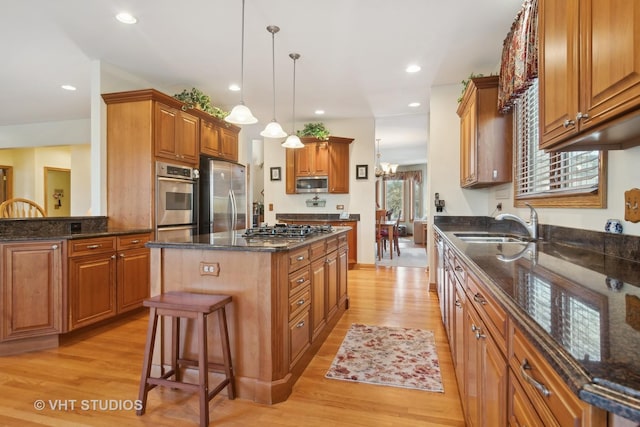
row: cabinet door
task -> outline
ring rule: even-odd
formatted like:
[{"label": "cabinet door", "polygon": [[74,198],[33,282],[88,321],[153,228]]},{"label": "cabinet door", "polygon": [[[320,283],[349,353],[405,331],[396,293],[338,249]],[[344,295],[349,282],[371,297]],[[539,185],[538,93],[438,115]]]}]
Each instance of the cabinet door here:
[{"label": "cabinet door", "polygon": [[567,138],[576,133],[578,129],[575,125],[575,117],[579,109],[579,53],[578,49],[579,29],[579,0],[554,1],[542,0],[539,4],[539,26],[540,30],[539,57],[539,114],[541,138],[541,148],[546,147],[554,142]]},{"label": "cabinet door", "polygon": [[475,182],[477,178],[476,163],[477,165],[476,139],[476,128],[477,106],[475,100],[476,89],[472,88],[473,92],[461,116],[460,129],[460,186],[466,186]]},{"label": "cabinet door", "polygon": [[178,151],[178,155],[179,159],[194,165],[198,162],[199,156],[199,118],[196,117],[184,112],[180,111],[178,117],[178,123],[176,136]]},{"label": "cabinet door", "polygon": [[327,254],[325,261],[326,280],[327,298],[327,321],[337,312],[338,294],[338,287],[339,283],[338,278],[337,255],[337,251],[334,251]]},{"label": "cabinet door", "polygon": [[217,157],[221,156],[221,145],[220,141],[219,128],[214,124],[208,121],[202,120],[200,126],[200,149],[202,153],[210,156]]},{"label": "cabinet door", "polygon": [[326,275],[325,262],[325,258],[323,257],[311,263],[311,299],[312,303],[311,314],[312,330],[313,340],[319,332],[321,332],[326,323],[326,300],[325,279]]},{"label": "cabinet door", "polygon": [[316,143],[306,143],[303,148],[301,148],[294,150],[295,164],[295,172],[296,176],[312,176],[314,173],[313,158],[313,154],[315,149]]},{"label": "cabinet door", "polygon": [[3,317],[2,326],[2,340],[6,340],[62,333],[62,241],[41,241],[33,243],[19,243],[2,245],[2,277],[0,283]]},{"label": "cabinet door", "polygon": [[461,396],[465,396],[465,359],[465,321],[466,297],[464,291],[461,286],[456,286],[455,293],[455,310],[452,321],[453,321],[454,336],[452,348],[452,353],[453,359],[459,391]]},{"label": "cabinet door", "polygon": [[222,127],[220,129],[221,149],[221,153],[222,157],[228,160],[236,162],[238,161],[238,134],[232,130]]},{"label": "cabinet door", "polygon": [[483,421],[483,425],[487,427],[503,427],[507,425],[507,407],[506,398],[508,375],[507,364],[495,341],[491,337],[484,327],[476,337],[480,342],[480,347],[482,350],[481,362],[482,370],[481,416]]},{"label": "cabinet door", "polygon": [[154,117],[154,135],[155,155],[159,157],[163,157],[171,159],[176,159],[178,152],[178,147],[176,141],[176,133],[178,110],[160,103],[156,103]]},{"label": "cabinet door", "polygon": [[472,305],[468,303],[465,310],[465,356],[464,360],[465,370],[465,390],[464,399],[466,404],[464,408],[468,426],[475,427],[481,425],[481,410],[480,406],[481,402],[481,377],[482,372],[481,361],[482,350],[480,341],[476,337],[476,330],[481,327],[481,322]]},{"label": "cabinet door", "polygon": [[348,254],[349,252],[348,247],[342,247],[338,248],[338,266],[337,264],[338,272],[338,305],[344,304],[346,305],[347,294],[348,290],[348,272],[349,260]]},{"label": "cabinet door", "polygon": [[589,118],[579,123],[581,130],[597,125],[617,115],[636,109],[640,104],[640,31],[640,4],[636,1],[615,0],[611,1],[583,0],[580,4],[580,19],[581,37],[580,60],[582,84],[581,93],[585,95],[580,111],[588,113]]},{"label": "cabinet door", "polygon": [[350,170],[349,161],[349,144],[343,143],[329,143],[329,179],[330,193],[349,193],[349,175]]},{"label": "cabinet door", "polygon": [[114,316],[116,312],[116,270],[115,253],[69,258],[69,301],[70,319],[69,326],[71,330]]},{"label": "cabinet door", "polygon": [[313,175],[320,176],[325,176],[329,174],[329,144],[326,142],[319,142],[314,144],[316,148],[313,148],[311,152],[313,169]]},{"label": "cabinet door", "polygon": [[117,262],[117,312],[122,313],[142,306],[142,301],[150,296],[150,250],[146,248],[142,248],[118,252]]}]

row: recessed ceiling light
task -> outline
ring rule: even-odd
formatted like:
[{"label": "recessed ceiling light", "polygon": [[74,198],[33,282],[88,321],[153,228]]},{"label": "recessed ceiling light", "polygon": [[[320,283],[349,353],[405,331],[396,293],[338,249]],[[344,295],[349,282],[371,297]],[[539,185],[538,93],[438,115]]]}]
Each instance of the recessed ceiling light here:
[{"label": "recessed ceiling light", "polygon": [[409,103],[408,106],[411,107],[419,107],[421,104],[418,102],[411,102],[413,103]]},{"label": "recessed ceiling light", "polygon": [[231,84],[229,87],[229,90],[234,91],[240,91],[240,89],[241,89],[239,85],[235,84]]},{"label": "recessed ceiling light", "polygon": [[421,68],[420,66],[415,64],[410,64],[412,65],[407,66],[406,71],[408,73],[415,73],[421,70]]},{"label": "recessed ceiling light", "polygon": [[65,84],[61,86],[62,89],[70,91],[74,91],[77,89],[74,86]]},{"label": "recessed ceiling light", "polygon": [[126,12],[121,12],[123,13],[119,13],[116,15],[116,19],[121,22],[127,24],[133,24],[137,23],[137,19],[132,15]]},{"label": "recessed ceiling light", "polygon": [[315,114],[317,115],[321,115],[325,114],[325,111],[320,109],[316,110],[315,109]]}]

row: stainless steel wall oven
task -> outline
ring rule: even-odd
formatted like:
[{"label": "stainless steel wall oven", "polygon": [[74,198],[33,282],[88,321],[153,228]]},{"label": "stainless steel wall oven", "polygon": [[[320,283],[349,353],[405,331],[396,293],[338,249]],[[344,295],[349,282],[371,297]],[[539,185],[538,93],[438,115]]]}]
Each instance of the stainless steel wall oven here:
[{"label": "stainless steel wall oven", "polygon": [[160,239],[170,236],[192,236],[197,226],[196,211],[198,170],[187,166],[170,164],[165,162],[156,162],[156,237]]}]

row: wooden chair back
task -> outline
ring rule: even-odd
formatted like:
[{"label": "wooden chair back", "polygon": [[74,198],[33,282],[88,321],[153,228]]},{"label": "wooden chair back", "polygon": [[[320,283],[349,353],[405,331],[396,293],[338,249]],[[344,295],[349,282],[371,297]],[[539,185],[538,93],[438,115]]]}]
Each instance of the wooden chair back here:
[{"label": "wooden chair back", "polygon": [[30,200],[22,198],[11,198],[0,204],[0,218],[26,218],[45,217],[47,216],[43,208],[36,203]]}]

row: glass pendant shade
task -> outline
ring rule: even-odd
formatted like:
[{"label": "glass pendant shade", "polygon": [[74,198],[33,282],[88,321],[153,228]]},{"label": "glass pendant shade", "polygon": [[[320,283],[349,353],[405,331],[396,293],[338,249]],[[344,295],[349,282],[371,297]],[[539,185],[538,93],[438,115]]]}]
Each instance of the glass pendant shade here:
[{"label": "glass pendant shade", "polygon": [[276,120],[276,111],[275,107],[276,103],[275,98],[276,94],[275,79],[275,34],[281,29],[274,25],[267,26],[267,30],[272,36],[272,76],[273,98],[273,118],[271,122],[267,124],[264,130],[260,134],[261,136],[269,138],[285,138],[287,134]]},{"label": "glass pendant shade", "polygon": [[261,136],[269,138],[282,138],[287,137],[287,133],[283,130],[280,124],[275,121],[271,121],[273,122],[268,123],[264,130],[260,134]]},{"label": "glass pendant shade", "polygon": [[258,120],[253,115],[248,107],[243,104],[239,104],[234,107],[231,112],[224,120],[230,123],[239,125],[248,124],[252,124],[257,123]]},{"label": "glass pendant shade", "polygon": [[287,138],[284,143],[281,143],[282,147],[289,148],[304,148],[304,144],[303,144],[298,136],[294,134],[290,134]]},{"label": "glass pendant shade", "polygon": [[241,96],[240,104],[236,105],[228,116],[223,119],[227,122],[238,125],[252,124],[257,123],[258,119],[254,117],[249,108],[244,105],[244,99],[243,95],[244,91],[244,33],[245,0],[242,0],[242,22],[241,55],[241,82],[240,86]]}]

